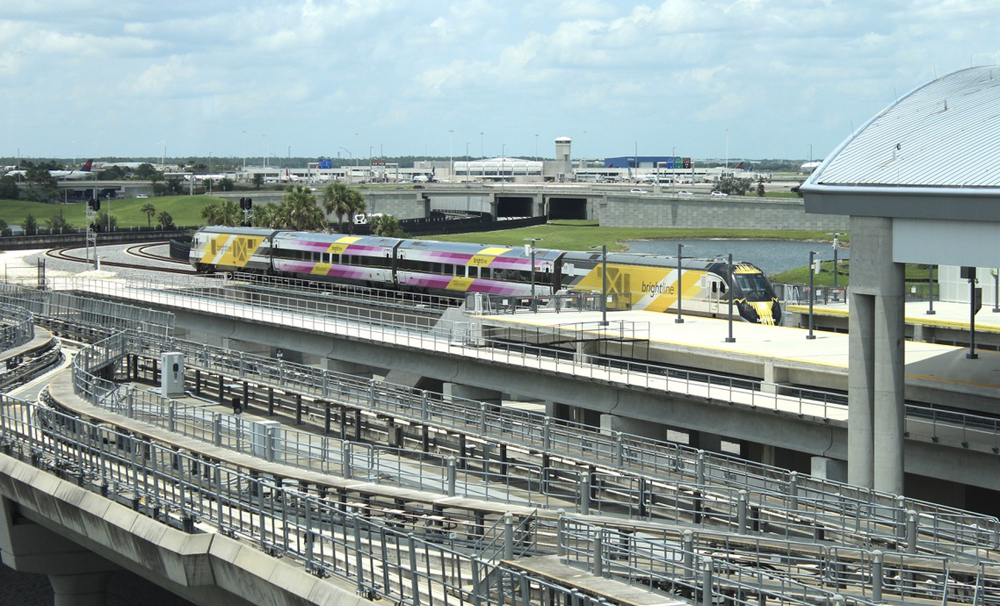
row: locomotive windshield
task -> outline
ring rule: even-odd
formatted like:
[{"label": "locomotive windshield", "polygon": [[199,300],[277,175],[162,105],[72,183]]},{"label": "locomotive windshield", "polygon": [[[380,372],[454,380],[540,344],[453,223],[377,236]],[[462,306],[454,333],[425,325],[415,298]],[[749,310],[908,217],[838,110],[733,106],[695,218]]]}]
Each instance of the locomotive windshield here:
[{"label": "locomotive windshield", "polygon": [[771,299],[770,291],[768,283],[765,277],[762,273],[747,274],[748,273],[739,273],[734,276],[737,284],[739,288],[748,301],[766,301]]}]

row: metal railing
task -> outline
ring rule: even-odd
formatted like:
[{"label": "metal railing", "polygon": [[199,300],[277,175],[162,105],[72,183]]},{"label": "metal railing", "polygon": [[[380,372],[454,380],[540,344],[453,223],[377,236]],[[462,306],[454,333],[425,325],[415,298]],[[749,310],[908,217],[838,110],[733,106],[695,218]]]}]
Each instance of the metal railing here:
[{"label": "metal railing", "polygon": [[34,338],[34,315],[23,307],[11,304],[0,296],[0,352],[15,348],[28,343]]},{"label": "metal railing", "polygon": [[[540,603],[542,592],[555,596],[559,604],[599,605],[602,601],[525,573],[500,566],[482,558],[443,545],[430,534],[420,536],[371,521],[366,512],[275,483],[271,478],[255,476],[222,463],[208,462],[184,452],[0,394],[0,451],[58,474],[155,519],[173,524],[188,532],[198,532],[196,525],[210,525],[220,532],[253,545],[268,554],[297,561],[316,577],[335,576],[352,581],[359,595],[371,599],[388,598],[407,604],[432,604],[444,600],[464,604]],[[510,524],[485,529],[491,535],[506,532]]]},{"label": "metal railing", "polygon": [[463,473],[461,487],[491,483],[512,502],[540,505],[575,505],[582,513],[605,512],[641,519],[657,519],[731,528],[741,533],[749,531],[748,516],[754,519],[757,530],[787,537],[837,538],[869,547],[902,544],[924,553],[967,555],[969,550],[994,550],[1000,538],[1000,525],[996,518],[825,480],[654,440],[617,433],[602,434],[596,428],[557,422],[541,415],[455,398],[450,400],[422,391],[247,354],[234,357],[218,348],[131,333],[119,335],[89,349],[75,361],[74,381],[80,396],[126,415],[140,415],[171,430],[261,456],[261,439],[268,443],[265,458],[312,469],[352,474],[388,483],[456,494],[457,469],[472,466],[460,456],[451,465],[437,456],[399,464],[407,450],[365,445],[348,445],[342,440],[282,428],[269,438],[253,438],[260,429],[217,413],[196,412],[150,396],[129,396],[112,383],[89,377],[97,369],[115,363],[132,350],[155,356],[156,352],[177,351],[189,356],[188,364],[216,372],[228,373],[312,395],[325,401],[336,400],[402,419],[439,426],[615,469],[566,478],[565,470],[536,465],[510,463],[506,473],[493,474],[487,466]]}]

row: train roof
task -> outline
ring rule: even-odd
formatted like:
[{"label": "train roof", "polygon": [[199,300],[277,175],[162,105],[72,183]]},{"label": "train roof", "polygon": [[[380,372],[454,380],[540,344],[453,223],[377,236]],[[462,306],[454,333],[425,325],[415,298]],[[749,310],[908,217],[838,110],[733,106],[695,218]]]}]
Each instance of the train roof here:
[{"label": "train roof", "polygon": [[199,229],[199,233],[237,234],[239,235],[262,236],[269,236],[276,231],[270,228],[238,227],[232,227],[218,225],[214,226],[206,226]]},{"label": "train roof", "polygon": [[303,242],[331,244],[336,243],[350,243],[359,246],[366,246],[386,248],[393,248],[400,239],[380,236],[354,236],[349,234],[339,233],[308,232],[278,231],[275,235],[275,240],[282,241],[293,240]]}]

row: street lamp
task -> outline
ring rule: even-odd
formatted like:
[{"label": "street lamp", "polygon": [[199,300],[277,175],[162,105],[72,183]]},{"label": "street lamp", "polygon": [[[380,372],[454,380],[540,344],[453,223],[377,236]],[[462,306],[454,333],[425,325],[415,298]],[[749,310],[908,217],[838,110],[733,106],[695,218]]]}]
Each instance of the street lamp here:
[{"label": "street lamp", "polygon": [[454,173],[453,148],[453,130],[449,130],[450,136],[450,144],[449,153],[450,157],[449,176],[449,182],[452,181]]},{"label": "street lamp", "polygon": [[485,159],[483,142],[484,141],[483,136],[484,138],[484,132],[480,131],[481,141],[481,153],[480,157]]},{"label": "street lamp", "polygon": [[602,319],[599,326],[608,326],[607,315],[607,248],[605,243],[599,247],[595,246],[590,247],[593,249],[600,248],[602,252],[602,290],[601,305]]},{"label": "street lamp", "polygon": [[814,298],[815,300],[814,287],[814,259],[816,252],[814,251],[810,251],[809,255],[809,265],[808,269],[809,273],[809,315],[807,340],[812,340],[816,338],[813,332],[814,324],[813,319]]},{"label": "street lamp", "polygon": [[530,242],[530,244],[525,245],[526,251],[530,256],[531,269],[530,274],[531,278],[531,294],[532,300],[531,305],[532,311],[537,312],[535,284],[535,243],[542,240],[542,238],[526,238],[523,240]]},{"label": "street lamp", "polygon": [[505,179],[505,143],[502,144],[501,163],[501,172],[500,176],[501,180],[501,186],[503,186]]},{"label": "street lamp", "polygon": [[535,157],[537,161],[538,155],[538,139],[539,135],[535,133]]},{"label": "street lamp", "polygon": [[680,324],[685,322],[682,316],[682,265],[682,249],[685,245],[681,243],[678,244],[677,263],[677,277],[676,281],[677,299],[677,318],[675,319],[675,323]]},{"label": "street lamp", "polygon": [[733,296],[733,290],[735,282],[735,276],[733,264],[733,254],[729,252],[728,259],[727,275],[729,276],[728,295],[728,336],[725,340],[726,343],[731,343],[735,342],[735,338],[733,336],[733,305],[734,301]]},{"label": "street lamp", "polygon": [[468,141],[466,144],[466,167],[465,165],[466,171],[466,180],[471,179],[470,163],[469,148],[470,143]]}]

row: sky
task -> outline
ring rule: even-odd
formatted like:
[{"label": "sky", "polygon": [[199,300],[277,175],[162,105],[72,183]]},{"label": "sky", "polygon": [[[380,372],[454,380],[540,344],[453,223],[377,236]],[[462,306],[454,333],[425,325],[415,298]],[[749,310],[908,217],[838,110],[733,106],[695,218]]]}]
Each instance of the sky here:
[{"label": "sky", "polygon": [[897,98],[935,78],[974,65],[995,64],[1000,54],[1000,0],[538,0],[257,0],[90,1],[86,0],[0,0],[0,157],[59,157],[63,158],[245,156],[259,164],[262,157],[332,157],[346,160],[385,156],[553,156],[555,137],[573,138],[573,157],[599,158],[634,154],[743,159],[820,159]]}]

